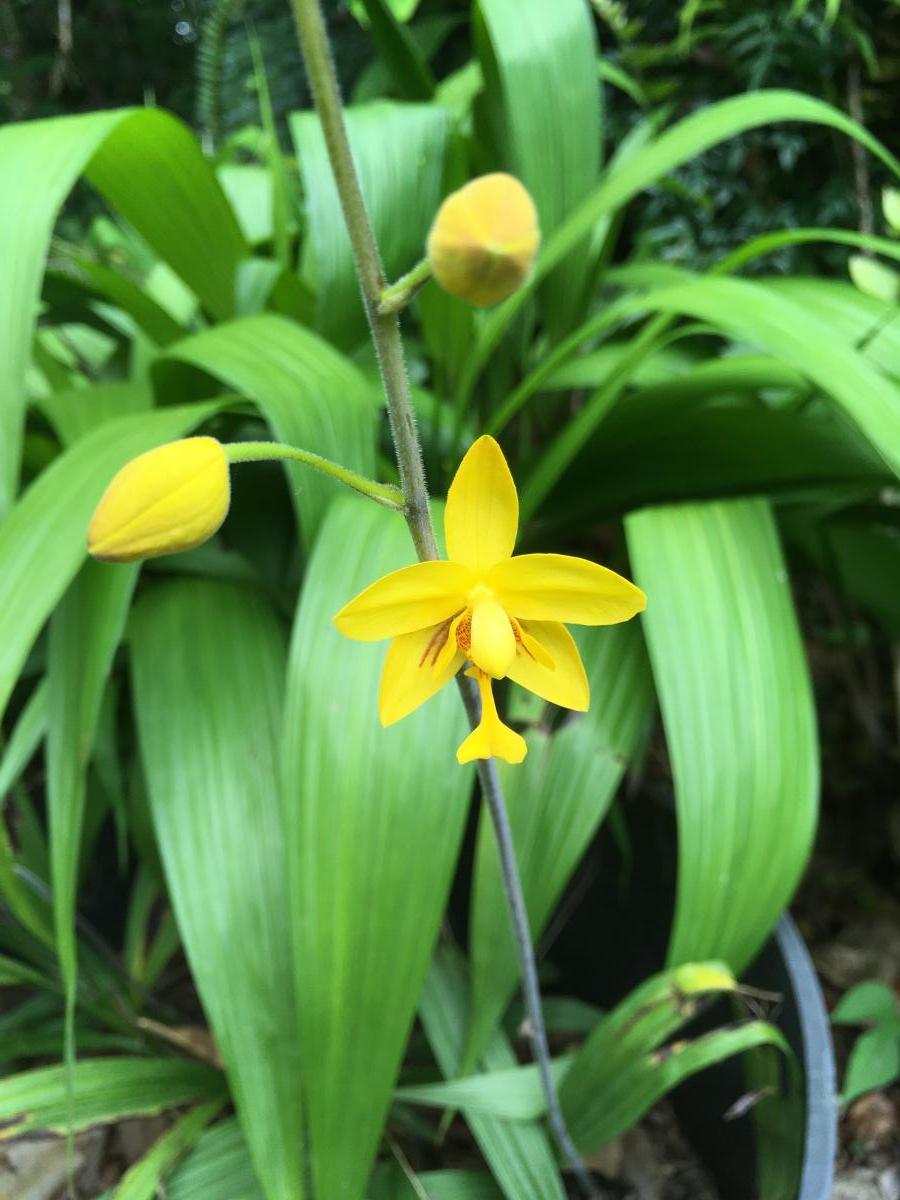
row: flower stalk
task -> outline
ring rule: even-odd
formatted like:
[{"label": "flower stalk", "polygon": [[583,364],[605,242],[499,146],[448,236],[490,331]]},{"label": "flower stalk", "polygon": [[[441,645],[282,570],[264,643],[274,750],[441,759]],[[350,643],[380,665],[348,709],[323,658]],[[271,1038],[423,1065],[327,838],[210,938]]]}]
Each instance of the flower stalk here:
[{"label": "flower stalk", "polygon": [[432,277],[431,263],[424,257],[413,269],[402,276],[394,283],[382,288],[378,310],[379,314],[384,316],[399,312],[408,305],[417,293]]},{"label": "flower stalk", "polygon": [[295,461],[315,469],[386,507],[396,511],[404,511],[404,500],[402,492],[392,485],[380,483],[312,452],[285,444],[265,441],[252,442],[227,443],[222,446],[230,463],[281,460]]},{"label": "flower stalk", "polygon": [[[386,280],[351,153],[336,74],[319,0],[291,0],[303,58],[326,144],[356,263],[386,398],[405,505],[404,512],[420,561],[438,558],[431,518],[421,449],[417,435],[397,313],[379,311]],[[568,1133],[551,1070],[531,936],[506,808],[494,761],[489,759],[477,762],[482,793],[493,821],[523,980],[532,1049],[538,1063],[546,1099],[550,1124],[561,1150],[589,1200],[599,1200],[599,1193]],[[460,674],[458,682],[471,724],[475,729],[481,717],[478,691],[473,681]]]}]

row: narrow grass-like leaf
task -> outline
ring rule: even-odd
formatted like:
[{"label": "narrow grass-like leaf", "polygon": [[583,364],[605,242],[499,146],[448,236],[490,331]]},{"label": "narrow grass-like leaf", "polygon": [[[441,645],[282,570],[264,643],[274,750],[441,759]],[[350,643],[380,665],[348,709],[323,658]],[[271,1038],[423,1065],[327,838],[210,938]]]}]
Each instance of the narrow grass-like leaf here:
[{"label": "narrow grass-like leaf", "polygon": [[[73,1131],[131,1116],[154,1114],[198,1100],[217,1099],[220,1104],[226,1099],[225,1081],[220,1072],[188,1060],[120,1057],[84,1060],[74,1070],[74,1106],[71,1111]],[[66,1133],[69,1129],[69,1106],[67,1092],[67,1068],[53,1065],[0,1079],[0,1141],[31,1133]]]},{"label": "narrow grass-like leaf", "polygon": [[222,317],[233,311],[233,274],[238,259],[246,250],[235,220],[191,132],[175,118],[154,110],[126,109],[7,125],[0,132],[0,167],[6,183],[0,202],[0,259],[5,265],[6,285],[0,292],[0,450],[0,519],[11,506],[17,485],[25,400],[24,385],[48,243],[57,214],[69,191],[87,167],[93,184],[207,303],[212,312]]},{"label": "narrow grass-like leaf", "polygon": [[367,1200],[422,1200],[424,1194],[430,1200],[502,1200],[503,1194],[487,1173],[453,1170],[439,1170],[420,1173],[413,1178],[408,1177],[397,1163],[380,1169],[373,1178]]},{"label": "narrow grass-like leaf", "polygon": [[[257,403],[281,441],[315,452],[371,478],[375,473],[375,433],[380,401],[374,388],[355,366],[317,335],[279,316],[264,314],[221,325],[179,343],[168,350],[169,357],[199,367]],[[312,470],[294,463],[285,465],[305,540],[310,545],[326,509],[339,490],[334,483]],[[166,375],[164,363],[157,380],[164,391]]]},{"label": "narrow grass-like leaf", "polygon": [[[512,1122],[464,1110],[466,1120],[507,1200],[564,1200],[565,1194],[552,1147],[541,1125],[536,1122]],[[458,1075],[465,1045],[468,999],[468,985],[462,956],[449,949],[442,949],[434,956],[420,1002],[420,1018],[444,1078],[454,1080]],[[503,1033],[498,1031],[479,1065],[489,1071],[505,1070],[516,1065],[516,1058]]]},{"label": "narrow grass-like leaf", "polygon": [[226,584],[182,580],[149,591],[135,610],[132,647],[138,727],[152,815],[171,899],[193,975],[228,1072],[238,1114],[269,1200],[293,1200],[303,1195],[302,1137],[299,1086],[300,1080],[284,875],[284,840],[277,752],[286,653],[281,628],[265,601],[257,593]]},{"label": "narrow grass-like leaf", "polygon": [[750,500],[647,509],[629,516],[625,525],[635,577],[649,597],[644,627],[660,701],[675,783],[679,822],[679,862],[677,904],[668,957],[671,965],[715,955],[739,972],[757,953],[789,899],[807,860],[816,819],[818,784],[818,746],[810,680],[778,538],[769,506],[764,501]]},{"label": "narrow grass-like leaf", "polygon": [[0,759],[0,809],[4,805],[7,795],[17,782],[45,736],[47,725],[47,690],[46,679],[41,679],[35,686],[14,727]]},{"label": "narrow grass-like leaf", "polygon": [[113,475],[129,459],[146,450],[180,436],[218,410],[218,401],[177,407],[111,420],[81,439],[52,463],[24,494],[0,527],[0,715],[4,711],[11,691],[34,639],[86,556],[86,532],[90,516]]},{"label": "narrow grass-like leaf", "polygon": [[[436,105],[399,104],[382,101],[346,110],[348,133],[369,215],[389,279],[408,271],[423,254],[426,235],[440,198],[448,117],[444,109]],[[290,123],[304,187],[308,224],[304,253],[304,273],[317,291],[317,327],[331,340],[344,347],[355,345],[365,333],[365,322],[351,248],[317,116],[306,112],[291,115]]]},{"label": "narrow grass-like leaf", "polygon": [[[551,736],[536,731],[529,735],[529,755],[522,766],[501,771],[532,936],[538,941],[568,880],[606,812],[646,724],[653,706],[653,688],[641,631],[635,624],[586,632],[580,642],[593,693],[589,715],[571,721]],[[470,917],[472,1016],[463,1072],[481,1055],[520,975],[492,825],[484,810],[480,816]]]},{"label": "narrow grass-like leaf", "polygon": [[[462,1109],[468,1114],[486,1115],[514,1121],[534,1121],[546,1113],[546,1101],[537,1065],[532,1064],[493,1071],[487,1074],[470,1075],[443,1083],[410,1085],[397,1089],[396,1096],[400,1100],[432,1107]],[[571,1057],[551,1060],[551,1070],[558,1085],[571,1065]]]},{"label": "narrow grass-like leaf", "polygon": [[[490,60],[484,68],[488,95],[502,113],[502,134],[498,139],[509,157],[505,165],[521,178],[534,198],[545,238],[558,228],[596,183],[602,142],[594,23],[586,0],[483,0],[477,5],[489,38]],[[582,248],[580,253],[573,253],[554,274],[547,293],[547,319],[552,327],[566,329],[577,310],[592,257]]]},{"label": "narrow grass-like leaf", "polygon": [[586,237],[599,219],[613,212],[679,166],[719,143],[751,129],[779,121],[799,121],[825,125],[853,137],[883,162],[896,175],[900,176],[900,163],[883,145],[839,110],[815,98],[787,90],[763,90],[727,99],[700,109],[612,166],[593,190],[545,243],[532,277],[525,286],[490,314],[482,328],[466,374],[460,384],[463,396],[468,397],[475,380],[501,337],[540,282],[564,257]]},{"label": "narrow grass-like leaf", "polygon": [[291,903],[303,1065],[302,1078],[310,1127],[311,1163],[317,1194],[336,1200],[359,1200],[371,1167],[448,892],[467,809],[472,773],[456,764],[454,752],[467,727],[460,701],[452,686],[396,726],[382,730],[377,718],[377,697],[384,647],[347,641],[333,628],[332,615],[363,587],[415,557],[402,519],[365,501],[342,497],[332,505],[315,545],[300,598],[290,656],[284,730],[286,838],[291,870]]},{"label": "narrow grass-like leaf", "polygon": [[154,1200],[160,1193],[160,1186],[164,1177],[184,1153],[190,1149],[222,1106],[221,1100],[214,1100],[207,1104],[197,1106],[161,1135],[148,1152],[128,1169],[113,1194],[113,1200]]}]

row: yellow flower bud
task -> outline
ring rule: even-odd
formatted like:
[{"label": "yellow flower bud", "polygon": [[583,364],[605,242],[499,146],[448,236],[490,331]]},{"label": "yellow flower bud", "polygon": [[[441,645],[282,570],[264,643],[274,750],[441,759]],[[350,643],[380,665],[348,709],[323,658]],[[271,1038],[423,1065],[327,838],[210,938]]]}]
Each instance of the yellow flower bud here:
[{"label": "yellow flower bud", "polygon": [[508,297],[524,283],[531,271],[540,241],[537,213],[530,194],[516,178],[504,173],[493,173],[475,179],[445,199],[437,214],[428,237],[427,254],[435,279],[447,291],[477,306],[491,306]]},{"label": "yellow flower bud", "polygon": [[168,443],[141,455],[127,463],[113,478],[93,515],[88,532],[88,551],[95,558],[112,562],[129,562],[190,550],[207,540],[219,529],[228,511],[230,500],[229,462],[221,444],[215,438],[199,436]]}]

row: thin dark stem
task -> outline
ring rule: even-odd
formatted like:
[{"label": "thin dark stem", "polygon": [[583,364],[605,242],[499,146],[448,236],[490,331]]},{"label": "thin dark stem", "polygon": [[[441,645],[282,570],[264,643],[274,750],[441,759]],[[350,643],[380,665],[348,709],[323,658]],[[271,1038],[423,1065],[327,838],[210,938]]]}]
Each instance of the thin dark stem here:
[{"label": "thin dark stem", "polygon": [[[600,1194],[571,1137],[561,1107],[551,1067],[551,1058],[543,1015],[537,970],[528,916],[513,841],[512,833],[495,759],[480,759],[477,765],[482,794],[492,821],[499,857],[506,898],[512,924],[522,978],[530,1044],[538,1068],[547,1105],[548,1120],[560,1149],[588,1200],[600,1200]],[[473,727],[480,718],[480,703],[477,688],[469,678],[461,674],[458,678],[461,694]]]}]

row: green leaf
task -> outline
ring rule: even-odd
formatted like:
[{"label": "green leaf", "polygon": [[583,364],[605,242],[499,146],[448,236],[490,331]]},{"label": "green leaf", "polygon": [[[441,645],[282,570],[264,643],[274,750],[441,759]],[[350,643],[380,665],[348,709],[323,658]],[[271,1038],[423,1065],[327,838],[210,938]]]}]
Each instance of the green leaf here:
[{"label": "green leaf", "polygon": [[4,803],[8,794],[16,784],[45,736],[47,727],[47,688],[45,679],[41,679],[35,686],[21,712],[0,758],[0,808]]},{"label": "green leaf", "polygon": [[545,243],[534,272],[527,284],[491,313],[482,328],[460,391],[467,398],[480,371],[510,324],[544,277],[589,234],[601,217],[613,214],[622,206],[682,164],[718,144],[751,129],[781,121],[799,121],[825,125],[851,136],[874,154],[895,174],[900,176],[900,162],[869,133],[836,108],[814,98],[789,90],[762,90],[733,97],[699,109],[632,154],[622,158],[604,174],[600,182]]},{"label": "green leaf", "polygon": [[151,811],[171,900],[192,972],[226,1066],[236,1106],[258,1172],[270,1200],[289,1200],[303,1195],[302,1133],[299,1089],[300,1071],[286,910],[283,823],[277,757],[286,651],[281,628],[267,604],[257,593],[227,584],[181,579],[149,590],[135,609],[131,641],[138,729]]},{"label": "green leaf", "polygon": [[[528,736],[529,754],[522,766],[514,768],[501,764],[501,774],[533,940],[537,943],[563,890],[607,810],[650,715],[654,701],[651,677],[640,630],[632,624],[587,633],[580,642],[593,691],[589,715],[571,721],[551,736],[535,731]],[[469,932],[472,986],[472,1015],[463,1073],[482,1053],[520,975],[492,825],[483,809],[479,821]]]},{"label": "green leaf", "polygon": [[[466,1114],[486,1115],[512,1121],[534,1121],[546,1113],[546,1103],[537,1065],[496,1070],[486,1074],[470,1075],[443,1083],[413,1085],[398,1088],[396,1094],[397,1099],[427,1106],[465,1110]],[[551,1069],[558,1086],[571,1065],[571,1056],[552,1060]]]},{"label": "green leaf", "polygon": [[370,24],[371,34],[377,50],[389,73],[392,85],[401,99],[413,101],[420,100],[429,100],[433,97],[436,85],[433,75],[409,30],[395,15],[388,0],[361,0]]},{"label": "green leaf", "polygon": [[[565,1194],[552,1147],[541,1125],[536,1121],[514,1123],[464,1109],[464,1116],[495,1178],[507,1200],[564,1200]],[[468,997],[468,983],[462,958],[447,948],[435,954],[420,1001],[420,1018],[444,1078],[452,1080],[457,1077],[465,1044]],[[516,1058],[503,1033],[498,1031],[485,1053],[480,1065],[487,1071],[503,1071],[516,1065]]]},{"label": "green leaf", "polygon": [[255,1176],[245,1140],[237,1121],[227,1119],[205,1132],[183,1162],[167,1182],[166,1200],[264,1200]]},{"label": "green leaf", "polygon": [[861,1024],[867,1022],[881,1022],[896,1018],[900,1013],[897,995],[892,987],[880,980],[867,980],[852,988],[843,996],[831,1015],[832,1022],[838,1024]]},{"label": "green leaf", "polygon": [[127,1170],[113,1194],[113,1200],[154,1200],[160,1193],[160,1183],[175,1163],[197,1140],[205,1128],[213,1119],[222,1106],[221,1100],[216,1100],[194,1108],[162,1134],[147,1153]]},{"label": "green leaf", "polygon": [[[82,1060],[74,1070],[74,1104],[71,1128],[75,1132],[93,1125],[113,1122],[128,1116],[151,1115],[195,1101],[215,1098],[221,1104],[226,1097],[222,1073],[186,1059],[120,1058]],[[67,1068],[53,1065],[0,1079],[0,1140],[8,1140],[33,1132],[62,1134],[69,1131],[69,1106],[67,1094]]]},{"label": "green leaf", "polygon": [[90,517],[113,474],[132,457],[187,432],[219,409],[218,401],[170,408],[108,421],[64,452],[33,483],[0,526],[0,715],[4,711],[10,694],[34,640],[86,556],[85,536]]},{"label": "green leaf", "polygon": [[95,429],[105,421],[130,414],[145,411],[153,407],[153,392],[149,385],[141,382],[130,381],[123,383],[100,383],[85,387],[76,387],[56,390],[36,400],[35,404],[54,427],[64,445],[69,446],[85,434]]},{"label": "green leaf", "polygon": [[607,1133],[617,1105],[635,1092],[640,1076],[655,1065],[651,1055],[696,1014],[700,1005],[712,997],[734,993],[737,985],[733,976],[721,962],[687,964],[655,975],[635,989],[598,1023],[576,1056],[560,1089],[560,1098],[574,1141],[584,1149],[594,1149],[616,1133]]},{"label": "green leaf", "polygon": [[422,1200],[423,1194],[430,1200],[502,1200],[502,1193],[488,1174],[470,1171],[450,1170],[427,1171],[416,1175],[414,1184],[397,1164],[387,1164],[374,1173],[367,1200]]},{"label": "green leaf", "polygon": [[715,955],[738,972],[755,956],[789,899],[807,860],[817,817],[818,751],[811,685],[783,559],[770,509],[764,501],[748,500],[647,509],[626,518],[628,544],[636,579],[648,595],[647,611],[642,619],[661,707],[675,784],[679,834],[678,893],[669,956],[670,965]]},{"label": "green leaf", "polygon": [[415,557],[401,517],[360,500],[343,497],[332,504],[311,556],[296,617],[289,664],[284,732],[285,834],[291,872],[291,907],[302,1048],[307,1046],[301,1078],[306,1097],[315,1193],[336,1200],[360,1198],[376,1150],[448,892],[465,819],[472,776],[453,756],[467,728],[461,703],[452,685],[398,725],[382,730],[377,718],[377,692],[385,647],[352,642],[339,636],[331,620],[335,612],[363,587]]},{"label": "green leaf", "polygon": [[831,322],[789,296],[781,286],[735,279],[699,278],[688,276],[685,284],[650,292],[642,298],[649,308],[695,316],[732,335],[756,343],[802,373],[832,398],[862,431],[896,474],[900,469],[900,388],[884,376],[863,353],[836,335]]},{"label": "green leaf", "polygon": [[[426,235],[439,202],[448,124],[448,113],[437,105],[413,105],[381,101],[345,110],[348,133],[366,204],[388,279],[407,272],[423,254]],[[360,342],[366,329],[353,256],[317,115],[306,112],[291,114],[290,125],[299,163],[306,200],[308,234],[304,244],[304,273],[317,291],[317,326],[326,337],[344,348]]]},{"label": "green leaf", "polygon": [[47,809],[50,862],[56,944],[66,996],[67,1061],[74,1056],[74,1011],[77,981],[77,957],[75,927],[75,906],[87,793],[87,774],[105,685],[124,627],[139,567],[115,567],[88,560],[77,575],[51,619],[48,647]]},{"label": "green leaf", "polygon": [[889,1086],[900,1077],[900,1025],[876,1027],[861,1035],[854,1044],[849,1057],[841,1098],[842,1105],[846,1105],[867,1092]]},{"label": "green leaf", "polygon": [[[315,452],[369,477],[375,476],[375,445],[379,403],[376,391],[358,369],[317,335],[281,317],[267,313],[220,325],[170,347],[166,357],[198,367],[254,401],[268,420],[279,440]],[[338,489],[333,482],[316,472],[295,463],[285,465],[305,542],[309,545]],[[158,368],[157,385],[165,392],[167,377],[165,359]]]},{"label": "green leaf", "polygon": [[191,132],[173,117],[152,109],[127,109],[6,125],[0,132],[0,166],[7,184],[0,199],[0,260],[5,264],[7,284],[0,295],[0,394],[5,398],[0,406],[0,520],[11,506],[17,485],[25,403],[24,382],[35,322],[41,280],[53,226],[63,201],[83,171],[111,204],[192,287],[217,317],[233,312],[233,274],[238,260],[246,251],[237,224]]},{"label": "green leaf", "polygon": [[[498,140],[506,156],[506,165],[521,179],[534,198],[544,237],[557,230],[595,184],[599,170],[602,139],[594,23],[586,0],[479,0],[478,8],[490,41],[490,55],[482,54],[488,98],[503,112]],[[555,272],[547,294],[547,318],[553,328],[566,329],[578,307],[592,259],[588,246],[575,246],[564,265]]]}]

